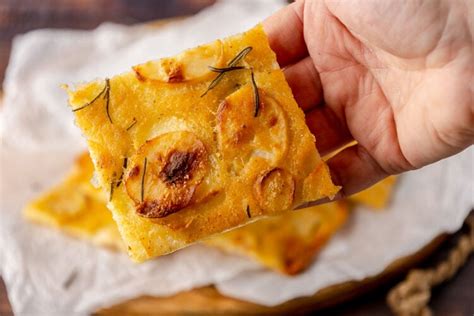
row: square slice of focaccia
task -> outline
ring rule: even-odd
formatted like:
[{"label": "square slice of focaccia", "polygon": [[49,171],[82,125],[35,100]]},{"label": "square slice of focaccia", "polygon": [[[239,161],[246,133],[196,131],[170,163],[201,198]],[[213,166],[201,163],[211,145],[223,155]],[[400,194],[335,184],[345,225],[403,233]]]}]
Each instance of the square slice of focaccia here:
[{"label": "square slice of focaccia", "polygon": [[245,224],[262,216],[277,214],[306,202],[333,195],[339,190],[331,181],[329,171],[316,150],[314,138],[305,123],[304,114],[296,103],[261,26],[257,26],[247,32],[188,50],[176,56],[148,62],[134,67],[132,71],[111,78],[80,85],[69,90],[69,102],[75,114],[76,122],[86,137],[99,182],[108,195],[109,205],[131,257],[138,262],[174,251],[209,236]]},{"label": "square slice of focaccia", "polygon": [[107,195],[101,190],[94,187],[91,183],[94,168],[88,153],[83,153],[76,161],[73,168],[63,181],[28,204],[24,210],[24,216],[29,220],[47,226],[53,227],[61,230],[75,237],[90,241],[97,245],[121,250],[125,248],[119,234],[116,223],[113,220],[111,212],[106,207]]},{"label": "square slice of focaccia", "polygon": [[348,214],[348,205],[344,200],[294,211],[288,211],[281,215],[263,219],[240,228],[210,238],[206,243],[232,253],[240,254],[254,259],[265,266],[282,273],[292,275],[300,273],[312,263],[316,255],[330,238],[346,221]]}]

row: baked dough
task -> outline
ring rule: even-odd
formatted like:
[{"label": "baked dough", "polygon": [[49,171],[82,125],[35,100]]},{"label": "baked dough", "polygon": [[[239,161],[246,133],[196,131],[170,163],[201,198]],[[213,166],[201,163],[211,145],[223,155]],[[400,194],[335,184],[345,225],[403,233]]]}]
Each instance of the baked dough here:
[{"label": "baked dough", "polygon": [[93,165],[87,152],[77,158],[72,169],[63,181],[28,204],[24,209],[24,216],[30,221],[59,229],[75,237],[90,241],[99,246],[105,246],[114,249],[126,250],[121,239],[111,213],[106,206],[106,194],[92,185],[91,180],[93,173]]},{"label": "baked dough", "polygon": [[210,238],[206,243],[232,253],[236,253],[253,258],[265,266],[285,274],[293,275],[301,272],[313,262],[315,256],[330,238],[346,221],[348,214],[348,204],[342,200],[296,211],[289,211],[281,215],[263,219],[240,228]]},{"label": "baked dough", "polygon": [[245,33],[188,50],[174,57],[152,61],[133,67],[133,71],[104,80],[99,80],[68,89],[70,105],[75,114],[76,121],[87,141],[100,185],[107,193],[111,211],[132,259],[139,262],[174,251],[215,234],[246,224],[262,216],[275,215],[307,202],[336,194],[339,188],[333,185],[326,165],[321,159],[315,147],[315,140],[305,123],[304,114],[298,106],[270,48],[263,29],[260,25]]}]

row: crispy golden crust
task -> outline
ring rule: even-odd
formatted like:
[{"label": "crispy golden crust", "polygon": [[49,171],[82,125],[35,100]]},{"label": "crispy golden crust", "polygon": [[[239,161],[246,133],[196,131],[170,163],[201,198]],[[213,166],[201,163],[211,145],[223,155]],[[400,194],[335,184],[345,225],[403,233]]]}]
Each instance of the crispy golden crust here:
[{"label": "crispy golden crust", "polygon": [[252,257],[266,266],[283,273],[291,275],[297,274],[310,265],[316,255],[326,242],[345,222],[348,214],[348,207],[346,202],[335,202],[331,203],[296,211],[290,211],[282,215],[263,219],[245,226],[211,238],[205,242],[209,245],[215,246],[227,251]]},{"label": "crispy golden crust", "polygon": [[[87,139],[100,184],[106,192],[123,175],[123,183],[115,188],[109,204],[132,259],[139,261],[174,251],[201,239],[248,222],[246,208],[250,207],[253,217],[278,213],[311,200],[334,195],[339,189],[332,184],[327,167],[317,153],[314,139],[305,124],[303,112],[299,109],[270,48],[262,27],[258,26],[246,33],[188,50],[177,56],[136,66],[133,71],[112,78],[104,83],[99,81],[82,85],[69,92],[69,100],[76,116],[76,122]],[[129,161],[127,167],[123,168],[125,158]],[[216,67],[211,71],[208,66]]]},{"label": "crispy golden crust", "polygon": [[93,164],[86,152],[77,159],[72,170],[62,182],[27,205],[24,210],[24,215],[28,220],[60,229],[76,237],[90,241],[100,246],[104,246],[116,249],[125,249],[119,234],[111,213],[106,206],[106,198],[102,191],[93,187],[90,182],[93,172]]}]

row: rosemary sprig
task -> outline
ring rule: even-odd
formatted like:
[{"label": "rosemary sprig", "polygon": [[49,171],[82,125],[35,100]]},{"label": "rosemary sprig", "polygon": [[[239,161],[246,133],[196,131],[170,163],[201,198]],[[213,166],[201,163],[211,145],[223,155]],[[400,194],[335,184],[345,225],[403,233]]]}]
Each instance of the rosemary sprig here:
[{"label": "rosemary sprig", "polygon": [[201,96],[202,97],[204,96],[212,89],[222,80],[223,76],[226,73],[219,73],[219,74],[210,84],[207,89]]},{"label": "rosemary sprig", "polygon": [[246,67],[239,67],[231,66],[233,67],[221,68],[217,68],[211,69],[211,71],[216,72],[220,73],[219,74],[211,83],[208,87],[206,91],[200,96],[202,97],[204,96],[212,89],[223,79],[223,75],[228,72],[231,71],[240,69],[244,69]]},{"label": "rosemary sprig", "polygon": [[147,165],[147,157],[145,157],[144,160],[144,165],[142,177],[141,182],[141,202],[145,201],[144,200],[144,184],[146,171]]},{"label": "rosemary sprig", "polygon": [[76,112],[85,108],[86,108],[91,105],[102,96],[105,99],[106,107],[106,113],[108,118],[111,124],[112,123],[113,125],[113,122],[109,112],[110,98],[110,82],[109,78],[105,78],[105,85],[104,87],[99,94],[90,101],[83,105],[71,111]]},{"label": "rosemary sprig", "polygon": [[[250,46],[245,48],[240,52],[227,64],[227,69],[232,68],[236,66],[239,62],[245,58],[252,49],[252,47]],[[227,71],[220,72],[216,78],[212,81],[206,90],[201,96],[202,97],[204,96],[219,83],[222,79],[225,73],[226,73],[231,70],[227,70]],[[221,69],[226,69],[226,68],[219,68]],[[236,70],[238,69],[234,69],[232,70]]]},{"label": "rosemary sprig", "polygon": [[109,112],[110,96],[110,81],[107,77],[106,79],[106,90],[104,98],[105,98],[106,106],[106,113],[109,120],[112,125],[113,123],[113,122]]},{"label": "rosemary sprig", "polygon": [[252,88],[254,96],[254,105],[255,103],[254,110],[254,117],[257,117],[259,112],[260,106],[260,98],[258,90],[258,88],[255,81],[253,69],[251,71],[251,78]]},{"label": "rosemary sprig", "polygon": [[209,69],[213,72],[219,73],[223,73],[236,70],[244,69],[247,67],[241,66],[236,66],[220,68],[215,67],[211,66],[208,66]]},{"label": "rosemary sprig", "polygon": [[108,78],[107,80],[106,78],[106,82],[104,86],[104,87],[99,94],[90,101],[83,105],[77,108],[72,110],[74,112],[81,110],[91,105],[103,95],[109,88]]},{"label": "rosemary sprig", "polygon": [[126,131],[129,131],[137,122],[136,118],[134,117],[131,124],[126,128]]},{"label": "rosemary sprig", "polygon": [[120,176],[118,180],[117,181],[116,187],[118,188],[121,184],[123,179],[124,171],[125,171],[127,167],[128,159],[126,156],[123,160],[123,162],[122,171]]},{"label": "rosemary sprig", "polygon": [[252,217],[250,212],[250,208],[249,205],[247,205],[246,212],[248,218],[251,218]]},{"label": "rosemary sprig", "polygon": [[234,66],[246,57],[250,52],[253,48],[250,46],[249,46],[245,48],[234,57],[228,64],[228,66]]},{"label": "rosemary sprig", "polygon": [[109,198],[109,202],[112,201],[114,190],[114,188],[115,180],[112,180],[110,184],[110,191]]}]

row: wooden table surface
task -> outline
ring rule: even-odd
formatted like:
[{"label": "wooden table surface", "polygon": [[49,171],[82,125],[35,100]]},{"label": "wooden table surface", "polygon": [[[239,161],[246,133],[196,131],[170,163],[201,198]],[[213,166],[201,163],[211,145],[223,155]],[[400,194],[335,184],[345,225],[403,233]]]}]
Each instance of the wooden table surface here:
[{"label": "wooden table surface", "polygon": [[[110,21],[131,24],[159,19],[193,14],[215,2],[214,0],[81,0],[0,0],[0,82],[3,82],[4,74],[8,59],[13,36],[33,29],[49,27],[56,28],[66,28],[91,29],[105,21]],[[455,278],[449,282],[438,287],[433,293],[431,305],[436,315],[474,315],[474,260],[471,258]],[[317,313],[327,315],[389,315],[390,313],[385,303],[386,292],[399,280],[393,280],[384,286],[355,300],[332,309]],[[432,256],[426,259],[421,266],[429,267],[446,257],[448,251],[457,238],[455,234],[450,236],[440,249]],[[12,315],[6,289],[0,277],[0,316]]]}]

